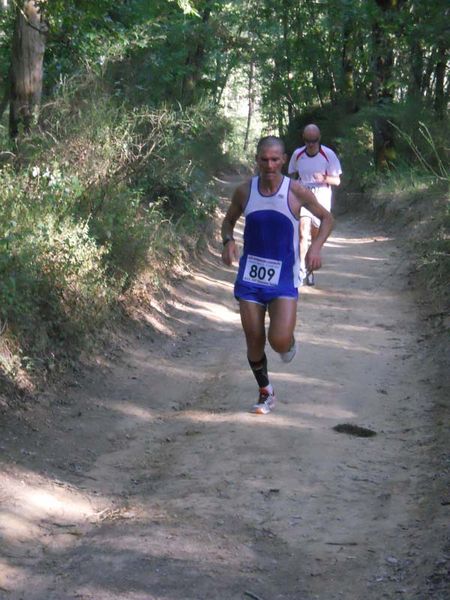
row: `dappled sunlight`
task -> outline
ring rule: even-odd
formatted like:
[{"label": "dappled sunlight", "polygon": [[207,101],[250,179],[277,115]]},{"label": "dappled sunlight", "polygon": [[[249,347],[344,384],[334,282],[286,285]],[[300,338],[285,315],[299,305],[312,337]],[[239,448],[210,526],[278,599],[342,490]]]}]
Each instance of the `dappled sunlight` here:
[{"label": "dappled sunlight", "polygon": [[[30,584],[29,577],[29,573],[27,569],[11,565],[5,560],[0,557],[0,592],[5,591],[9,596],[10,586],[10,582],[19,581],[28,581]],[[25,600],[25,596],[20,596],[23,597]]]},{"label": "dappled sunlight", "polygon": [[354,412],[342,408],[338,406],[334,406],[330,404],[316,404],[301,402],[295,405],[290,404],[290,410],[299,413],[303,413],[316,418],[335,419],[350,419],[358,417]]},{"label": "dappled sunlight", "polygon": [[[275,372],[272,368],[270,376],[273,382],[279,382],[284,384],[291,383],[295,385],[304,385],[313,386],[316,388],[322,388],[331,390],[336,388],[336,384],[334,382],[328,381],[322,378],[311,377],[303,372],[288,373],[280,370],[282,367],[278,367]],[[269,366],[273,366],[274,362],[269,359]],[[298,370],[298,367],[294,364],[291,368]],[[275,358],[279,363],[279,358]]]},{"label": "dappled sunlight", "polygon": [[142,320],[151,327],[157,332],[168,336],[172,335],[171,329],[163,322],[158,319],[152,312],[145,310],[136,310]]},{"label": "dappled sunlight", "polygon": [[[144,554],[147,559],[151,557],[159,559],[166,559],[172,561],[190,561],[195,565],[200,555],[202,564],[207,563],[211,566],[218,564],[223,566],[223,559],[218,558],[218,551],[222,546],[220,534],[211,533],[209,542],[199,535],[197,530],[181,526],[175,529],[165,528],[161,530],[153,529],[151,539],[145,538],[140,539],[139,551]],[[119,538],[114,538],[114,553],[120,552],[125,556],[136,551],[136,534],[123,535]],[[254,553],[250,548],[242,549],[239,553],[232,554],[227,552],[227,566],[237,568],[248,563],[249,559],[254,559]]]},{"label": "dappled sunlight", "polygon": [[350,278],[356,280],[372,280],[374,276],[368,275],[362,275],[358,273],[349,272],[335,271],[331,265],[328,265],[328,270],[327,268],[328,273],[332,274],[335,279],[336,277],[343,278]]},{"label": "dappled sunlight", "polygon": [[210,277],[203,273],[197,273],[193,275],[193,280],[197,282],[207,283],[206,284],[212,287],[221,289],[229,291],[229,290],[233,290],[234,286],[234,282],[228,282],[224,280],[220,280]]},{"label": "dappled sunlight", "polygon": [[49,489],[54,485],[52,481],[40,477],[35,484],[26,484],[24,481],[22,485],[11,479],[4,487],[13,495],[21,498],[24,503],[26,513],[32,517],[48,515],[71,519],[76,518],[83,518],[92,513],[92,507],[90,502],[84,497],[71,490],[61,488],[55,489]]},{"label": "dappled sunlight", "polygon": [[[332,311],[343,311],[348,312],[349,310],[348,306],[339,306],[338,302],[342,300],[354,300],[358,301],[360,309],[364,309],[364,303],[369,300],[374,301],[372,289],[376,287],[377,291],[376,297],[377,303],[382,304],[382,302],[391,300],[394,296],[390,293],[382,293],[375,283],[372,287],[365,290],[354,290],[350,291],[347,287],[344,293],[335,288],[322,289],[318,287],[309,287],[301,288],[300,296],[315,296],[322,297],[327,301],[327,305],[332,306]],[[322,306],[313,304],[312,307],[322,310]],[[307,309],[311,309],[310,305]]]},{"label": "dappled sunlight", "polygon": [[351,333],[355,332],[360,333],[372,332],[377,331],[378,328],[374,326],[370,327],[339,323],[333,323],[331,327],[335,329],[346,331]]},{"label": "dappled sunlight", "polygon": [[177,306],[178,311],[189,313],[191,312],[205,317],[214,322],[221,323],[240,323],[240,316],[235,310],[231,310],[229,307],[219,304],[214,301],[197,300],[193,298],[189,298],[190,306],[184,305]]},{"label": "dappled sunlight", "polygon": [[279,428],[291,429],[295,428],[300,429],[309,429],[316,427],[309,422],[298,418],[294,418],[290,415],[283,415],[279,413],[272,413],[268,416],[255,415],[247,411],[213,413],[208,411],[190,410],[180,414],[180,418],[186,419],[196,423],[231,424],[241,424],[246,425],[267,427],[267,426]]},{"label": "dappled sunlight", "polygon": [[333,241],[335,240],[327,240],[327,241],[324,246],[326,248],[343,248],[346,247],[342,244],[338,244]]},{"label": "dappled sunlight", "polygon": [[353,340],[345,341],[341,339],[337,339],[322,337],[320,340],[316,339],[308,339],[308,344],[314,346],[332,348],[336,348],[340,350],[345,350],[349,352],[357,352],[374,355],[378,355],[380,350],[373,350],[365,346],[356,344]]},{"label": "dappled sunlight", "polygon": [[10,539],[14,541],[19,541],[26,540],[38,536],[40,532],[38,525],[31,522],[22,515],[20,515],[8,510],[3,510],[0,514],[0,530],[3,539]]},{"label": "dappled sunlight", "polygon": [[[10,500],[10,508],[3,511],[0,516],[0,528],[3,538],[12,542],[22,539],[31,539],[43,533],[39,531],[38,526],[43,520],[48,519],[52,522],[57,521],[60,525],[84,522],[86,518],[94,516],[96,511],[90,499],[73,488],[56,486],[54,481],[34,473],[30,475],[24,471],[21,480],[11,476],[2,475],[2,490]],[[15,511],[15,505],[20,506],[20,513]],[[98,496],[94,502],[99,502]]]},{"label": "dappled sunlight", "polygon": [[147,422],[153,422],[158,419],[158,415],[156,415],[150,410],[134,404],[129,401],[118,402],[108,401],[108,409],[114,410],[127,416],[138,418],[142,421]]},{"label": "dappled sunlight", "polygon": [[[372,256],[362,256],[358,254],[340,254],[339,257],[339,263],[347,260],[358,261],[360,260],[374,262],[380,262],[384,264],[386,261],[385,257],[381,258],[380,258]],[[358,273],[358,276],[361,276],[361,273]],[[333,260],[335,260],[334,257]]]},{"label": "dappled sunlight", "polygon": [[301,332],[302,326],[302,318],[305,314],[306,306],[308,311],[312,310],[320,312],[322,317],[323,312],[325,308],[329,311],[329,315],[333,314],[339,314],[339,316],[348,315],[348,306],[343,306],[328,304],[320,306],[314,304],[314,300],[315,292],[308,289],[302,297],[302,301],[309,303],[303,307],[300,303],[299,310],[299,326]]},{"label": "dappled sunlight", "polygon": [[[341,254],[340,259],[345,259],[349,258],[353,260],[353,259],[369,261],[374,262],[380,262],[385,263],[386,261],[385,257],[377,258],[379,257],[367,256],[355,255],[351,255],[345,256],[347,255],[342,255]],[[361,276],[360,272],[357,276]]]},{"label": "dappled sunlight", "polygon": [[186,378],[193,382],[204,382],[208,379],[206,373],[200,369],[192,369],[187,373],[185,365],[181,362],[171,362],[169,358],[165,363],[162,358],[156,362],[149,362],[148,356],[143,356],[140,358],[135,358],[136,367],[144,369],[142,370],[153,372],[156,378],[160,374],[164,376],[180,382],[180,385]]},{"label": "dappled sunlight", "polygon": [[344,247],[351,245],[364,244],[368,244],[393,241],[393,238],[383,236],[379,236],[368,238],[345,238],[333,236],[330,239],[330,241],[340,244]]}]

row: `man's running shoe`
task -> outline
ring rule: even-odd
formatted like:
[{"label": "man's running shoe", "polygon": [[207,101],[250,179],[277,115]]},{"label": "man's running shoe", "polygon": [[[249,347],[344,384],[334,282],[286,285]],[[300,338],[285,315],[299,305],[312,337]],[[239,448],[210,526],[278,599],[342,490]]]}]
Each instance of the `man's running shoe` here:
[{"label": "man's running shoe", "polygon": [[314,273],[312,272],[308,272],[306,276],[306,284],[309,286],[314,286],[315,284]]},{"label": "man's running shoe", "polygon": [[295,339],[293,337],[293,341],[291,347],[288,351],[283,353],[279,353],[281,360],[285,363],[290,363],[293,359],[296,353],[297,348],[296,345]]},{"label": "man's running shoe", "polygon": [[271,412],[275,404],[276,399],[273,389],[271,393],[268,388],[260,388],[259,393],[259,399],[257,403],[252,407],[251,412],[255,414],[265,415]]}]

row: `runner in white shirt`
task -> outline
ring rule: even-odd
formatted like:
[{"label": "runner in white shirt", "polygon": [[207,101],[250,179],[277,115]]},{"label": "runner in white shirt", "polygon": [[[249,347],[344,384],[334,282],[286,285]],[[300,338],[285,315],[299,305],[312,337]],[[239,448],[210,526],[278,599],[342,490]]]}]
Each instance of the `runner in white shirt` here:
[{"label": "runner in white shirt", "polygon": [[[289,162],[288,173],[290,177],[299,179],[300,183],[312,191],[321,205],[329,211],[331,210],[332,190],[331,186],[339,186],[342,172],[340,162],[334,151],[320,143],[321,136],[319,128],[314,123],[305,127],[303,131],[303,140],[305,145],[295,150]],[[300,268],[299,279],[301,284],[306,280],[307,285],[314,285],[314,272],[306,272],[305,259],[309,244],[309,236],[312,241],[316,238],[320,224],[319,220],[302,206],[300,224]]]}]

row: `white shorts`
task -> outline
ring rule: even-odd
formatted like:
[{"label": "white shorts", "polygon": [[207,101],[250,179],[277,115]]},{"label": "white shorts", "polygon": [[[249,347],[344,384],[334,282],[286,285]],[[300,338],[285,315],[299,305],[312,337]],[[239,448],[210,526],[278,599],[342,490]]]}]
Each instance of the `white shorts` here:
[{"label": "white shorts", "polygon": [[[322,188],[310,188],[315,195],[320,205],[330,212],[331,210],[331,190],[327,186]],[[316,228],[320,228],[321,220],[315,216],[308,210],[305,207],[301,207],[300,218],[310,218],[312,226]]]}]

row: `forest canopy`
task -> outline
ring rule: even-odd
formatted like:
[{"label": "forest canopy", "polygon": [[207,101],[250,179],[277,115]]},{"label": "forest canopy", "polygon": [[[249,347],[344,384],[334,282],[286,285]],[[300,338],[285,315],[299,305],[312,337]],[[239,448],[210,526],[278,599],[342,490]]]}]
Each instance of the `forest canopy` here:
[{"label": "forest canopy", "polygon": [[24,20],[29,24],[25,31],[42,39],[36,50],[41,55],[45,43],[45,55],[42,76],[45,95],[52,95],[62,82],[87,66],[101,71],[107,67],[112,68],[116,94],[153,104],[179,102],[186,105],[205,97],[219,106],[223,102],[224,92],[234,76],[239,75],[247,85],[238,92],[259,103],[264,125],[282,134],[306,111],[315,106],[324,107],[327,103],[342,104],[350,111],[367,104],[384,108],[392,103],[412,103],[432,111],[438,119],[444,117],[449,97],[448,64],[448,3],[442,0],[430,3],[420,0],[322,0],[318,1],[270,0],[156,0],[123,0],[118,2],[81,0],[64,2],[56,0],[28,1],[4,0],[0,26],[1,44],[1,78],[4,96],[10,80],[15,82],[20,50],[14,41]]}]

